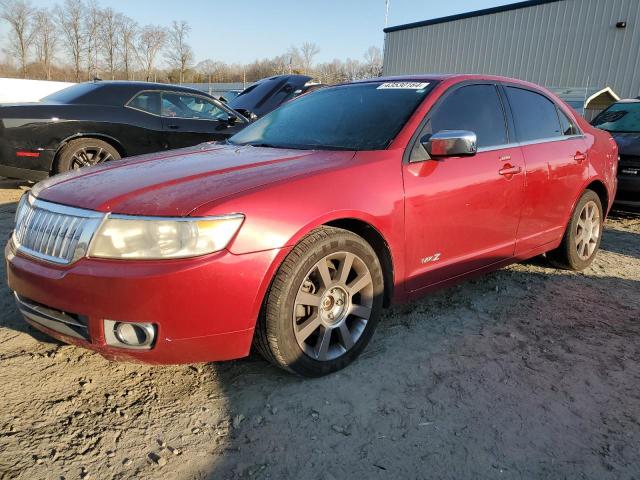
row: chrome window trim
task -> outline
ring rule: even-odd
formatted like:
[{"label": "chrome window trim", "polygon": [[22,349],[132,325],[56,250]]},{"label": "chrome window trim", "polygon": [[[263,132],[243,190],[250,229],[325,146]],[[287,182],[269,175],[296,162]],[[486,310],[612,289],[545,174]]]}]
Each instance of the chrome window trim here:
[{"label": "chrome window trim", "polygon": [[532,145],[544,143],[549,143],[561,141],[581,138],[585,138],[585,135],[580,134],[578,135],[572,135],[553,137],[544,138],[540,139],[536,139],[522,142],[519,142],[519,145],[522,146]]},{"label": "chrome window trim", "polygon": [[491,152],[492,151],[501,150],[510,148],[514,148],[520,146],[520,144],[516,142],[510,142],[512,143],[498,145],[494,146],[485,147],[481,147],[477,149],[477,153]]},{"label": "chrome window trim", "polygon": [[507,144],[503,144],[494,146],[478,148],[477,152],[480,153],[511,148],[520,147],[544,143],[550,143],[581,138],[585,138],[585,134],[576,134],[574,135],[561,136],[553,137],[549,137],[540,139],[536,139],[522,142],[512,142]]}]

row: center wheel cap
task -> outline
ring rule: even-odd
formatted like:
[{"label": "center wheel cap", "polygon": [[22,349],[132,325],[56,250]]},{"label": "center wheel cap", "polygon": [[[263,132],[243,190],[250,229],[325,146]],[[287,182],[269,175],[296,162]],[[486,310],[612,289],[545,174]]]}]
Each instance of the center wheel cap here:
[{"label": "center wheel cap", "polygon": [[324,323],[330,327],[339,323],[346,317],[348,298],[347,292],[342,287],[335,286],[326,290],[320,303],[320,315]]}]

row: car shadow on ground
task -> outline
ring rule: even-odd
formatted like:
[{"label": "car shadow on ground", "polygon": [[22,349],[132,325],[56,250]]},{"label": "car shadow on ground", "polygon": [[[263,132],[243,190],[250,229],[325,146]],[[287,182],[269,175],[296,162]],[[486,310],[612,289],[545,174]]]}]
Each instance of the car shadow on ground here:
[{"label": "car shadow on ground", "polygon": [[[618,478],[640,474],[632,446],[640,443],[640,425],[637,420],[640,402],[635,386],[640,379],[640,334],[638,293],[640,280],[583,273],[561,272],[535,262],[508,268],[436,293],[422,300],[394,307],[385,312],[372,342],[358,361],[339,373],[318,379],[303,379],[280,372],[256,356],[225,364],[211,364],[207,367],[225,392],[230,418],[244,418],[230,433],[220,453],[215,454],[206,478],[248,478],[258,474],[267,478],[333,479],[355,477],[376,478],[556,478],[575,476],[578,472],[586,478]],[[634,253],[618,244],[638,241],[638,233],[608,231],[603,250]]]},{"label": "car shadow on ground", "polygon": [[[595,479],[634,478],[640,474],[634,446],[640,444],[640,397],[636,389],[640,379],[640,298],[640,279],[618,275],[619,254],[638,260],[639,232],[608,228],[603,237],[602,254],[584,274],[552,270],[541,257],[434,293],[422,299],[386,310],[375,336],[359,360],[345,370],[321,379],[303,379],[274,368],[254,353],[244,360],[205,365],[201,376],[224,402],[224,415],[229,428],[223,436],[205,425],[183,455],[172,457],[158,476],[185,478],[295,478],[299,479],[382,478],[571,478],[578,476]],[[40,341],[54,342],[23,322],[8,292],[2,271],[4,289],[0,295],[0,327],[27,333]],[[0,206],[0,220],[13,214],[15,203]],[[1,238],[8,238],[10,222],[1,221]],[[191,434],[191,430],[171,433],[176,441]],[[139,427],[133,415],[122,425]],[[149,403],[169,408],[153,397]],[[108,393],[117,393],[119,387],[111,384]],[[192,466],[204,457],[208,465]],[[168,434],[173,426],[163,425]]]}]

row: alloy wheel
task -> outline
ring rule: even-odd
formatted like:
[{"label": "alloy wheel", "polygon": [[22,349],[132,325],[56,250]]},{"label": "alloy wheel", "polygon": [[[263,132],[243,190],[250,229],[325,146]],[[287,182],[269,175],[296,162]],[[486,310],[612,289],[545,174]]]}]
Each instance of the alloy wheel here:
[{"label": "alloy wheel", "polygon": [[351,349],[360,338],[371,316],[374,296],[374,289],[371,273],[362,259],[351,252],[342,251],[331,254],[321,259],[308,271],[296,295],[293,312],[293,325],[296,341],[305,354],[318,361],[326,361],[338,358]]},{"label": "alloy wheel", "polygon": [[71,161],[71,168],[76,170],[82,167],[94,165],[108,161],[113,160],[113,156],[106,150],[98,146],[94,147],[89,146],[78,149],[73,155]]},{"label": "alloy wheel", "polygon": [[601,226],[599,209],[594,201],[589,201],[583,207],[581,211],[576,225],[575,240],[575,244],[579,258],[583,260],[589,259],[597,246],[600,235]]}]

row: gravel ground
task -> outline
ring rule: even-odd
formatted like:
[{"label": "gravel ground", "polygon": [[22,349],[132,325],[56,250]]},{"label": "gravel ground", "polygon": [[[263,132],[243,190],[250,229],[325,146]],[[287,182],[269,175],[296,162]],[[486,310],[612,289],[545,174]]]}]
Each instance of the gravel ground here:
[{"label": "gravel ground", "polygon": [[[6,287],[0,290],[0,478],[42,479],[150,479],[161,478],[192,479],[261,478],[283,479],[406,478],[497,479],[545,478],[640,479],[640,214],[616,213],[608,220],[601,251],[592,267],[580,274],[554,270],[540,260],[516,265],[387,311],[371,344],[358,362],[340,373],[317,380],[300,379],[277,370],[256,356],[235,362],[173,367],[157,367],[111,363],[96,354],[52,341],[24,324]],[[15,204],[24,185],[0,180],[0,232],[5,239],[11,230]]]}]

